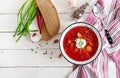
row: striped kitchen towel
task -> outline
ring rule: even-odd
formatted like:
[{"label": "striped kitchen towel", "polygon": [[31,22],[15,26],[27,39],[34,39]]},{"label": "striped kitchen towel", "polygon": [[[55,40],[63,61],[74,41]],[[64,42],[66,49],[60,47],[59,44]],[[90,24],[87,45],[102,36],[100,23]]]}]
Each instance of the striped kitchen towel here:
[{"label": "striped kitchen towel", "polygon": [[[68,77],[69,78],[120,78],[120,0],[108,0],[110,1],[104,0],[98,0],[98,2],[103,8],[104,6],[104,11],[106,16],[103,19],[104,23],[107,24],[108,24],[106,28],[107,28],[113,40],[113,47],[110,46],[105,36],[104,30],[104,26],[102,26],[102,24],[95,17],[91,11],[91,14],[86,18],[85,22],[87,22],[91,24],[95,24],[94,25],[99,31],[101,35],[103,40],[102,39],[103,43],[103,47],[101,52],[99,56],[92,62],[86,65],[81,66],[77,65],[74,65],[74,67],[75,67],[73,71]],[[110,21],[108,23],[108,17],[110,17]],[[92,21],[89,20],[93,19],[92,20]]]}]

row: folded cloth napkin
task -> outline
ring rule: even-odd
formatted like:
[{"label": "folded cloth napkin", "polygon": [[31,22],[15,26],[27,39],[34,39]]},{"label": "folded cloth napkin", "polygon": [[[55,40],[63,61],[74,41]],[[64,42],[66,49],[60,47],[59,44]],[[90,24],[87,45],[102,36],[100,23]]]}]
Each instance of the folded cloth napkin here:
[{"label": "folded cloth napkin", "polygon": [[[92,62],[86,65],[80,66],[82,65],[74,65],[74,67],[75,67],[73,71],[68,77],[69,78],[120,78],[120,0],[108,0],[110,1],[104,0],[98,0],[98,3],[102,6],[104,7],[104,11],[106,16],[103,19],[104,23],[107,24],[108,24],[106,28],[107,28],[113,40],[113,47],[110,46],[105,36],[104,30],[104,26],[102,26],[101,22],[97,20],[97,19],[91,11],[91,14],[86,18],[85,22],[92,24],[94,24],[94,25],[99,31],[102,37],[103,45],[104,49],[103,47],[102,50],[99,56]],[[110,16],[110,20],[108,23],[108,19]]]}]

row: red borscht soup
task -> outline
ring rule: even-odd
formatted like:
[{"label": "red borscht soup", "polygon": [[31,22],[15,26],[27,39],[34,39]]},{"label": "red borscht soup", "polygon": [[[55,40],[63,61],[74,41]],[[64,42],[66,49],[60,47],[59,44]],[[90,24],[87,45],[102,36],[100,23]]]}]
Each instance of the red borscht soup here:
[{"label": "red borscht soup", "polygon": [[68,31],[65,35],[63,41],[63,46],[64,50],[69,57],[74,60],[79,61],[84,61],[89,59],[94,56],[94,55],[96,52],[98,48],[98,39],[96,35],[91,29],[86,26],[77,26],[73,28]]}]

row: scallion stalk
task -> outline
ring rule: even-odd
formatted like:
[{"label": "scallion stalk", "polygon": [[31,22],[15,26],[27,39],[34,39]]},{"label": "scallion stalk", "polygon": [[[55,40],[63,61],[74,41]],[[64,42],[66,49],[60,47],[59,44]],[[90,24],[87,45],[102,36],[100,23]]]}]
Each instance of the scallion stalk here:
[{"label": "scallion stalk", "polygon": [[17,18],[18,25],[14,34],[14,37],[18,36],[17,37],[16,43],[17,42],[22,38],[20,37],[25,36],[23,35],[27,33],[29,36],[31,31],[29,28],[29,27],[33,21],[38,11],[37,4],[36,6],[36,1],[34,0],[26,0],[22,6],[21,7],[18,13]]}]

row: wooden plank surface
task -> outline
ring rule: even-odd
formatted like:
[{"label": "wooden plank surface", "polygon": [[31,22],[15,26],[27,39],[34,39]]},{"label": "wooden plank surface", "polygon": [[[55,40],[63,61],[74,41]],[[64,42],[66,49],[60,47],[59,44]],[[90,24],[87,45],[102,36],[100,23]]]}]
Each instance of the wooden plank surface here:
[{"label": "wooden plank surface", "polygon": [[67,76],[67,74],[69,74],[71,70],[71,68],[1,68],[0,71],[0,78],[66,78]]},{"label": "wooden plank surface", "polygon": [[[18,0],[20,1],[16,0],[9,0],[11,1],[5,0],[0,0],[1,4],[0,2],[0,7],[3,7],[1,8],[0,9],[0,13],[6,14],[7,13],[11,14],[12,13],[17,13],[19,9],[24,2],[26,0]],[[68,5],[67,0],[51,0],[55,6],[57,10],[59,13],[62,12],[71,12],[72,11]],[[85,3],[86,2],[90,3],[93,1],[89,0],[76,0],[77,2],[78,7],[79,6]],[[96,0],[92,0],[94,1]]]},{"label": "wooden plank surface", "polygon": [[52,66],[61,66],[59,67],[64,66],[62,67],[67,66],[69,67],[72,66],[69,62],[67,62],[63,57],[59,58],[60,51],[56,49],[52,49],[44,50],[46,49],[40,50],[41,49],[35,50],[24,50],[20,49],[22,50],[0,50],[0,67],[3,66],[49,66],[47,67]]},{"label": "wooden plank surface", "polygon": [[22,38],[21,39],[18,43],[15,42],[15,38],[13,37],[13,33],[8,33],[10,32],[6,33],[0,33],[0,43],[4,43],[3,47],[1,44],[0,49],[19,49],[17,50],[22,49],[43,49],[41,50],[46,49],[59,49],[59,43],[54,43],[54,39],[55,40],[60,38],[60,34],[57,35],[50,40],[48,41],[43,41],[41,40],[40,42],[34,43],[30,40],[28,36],[26,36]]},{"label": "wooden plank surface", "polygon": [[[19,9],[24,2],[26,0],[0,0],[0,78],[66,78],[68,74],[72,71],[72,64],[65,60],[63,57],[59,58],[58,57],[61,52],[60,53],[59,47],[59,43],[53,44],[55,43],[53,43],[55,39],[60,39],[60,37],[61,33],[60,33],[54,37],[49,41],[41,41],[37,43],[32,43],[28,37],[24,37],[17,43],[15,42],[15,38],[13,38],[13,35],[17,25],[17,13]],[[52,0],[58,12],[60,19],[62,30],[59,31],[61,31],[67,27],[69,25],[75,21],[70,17],[73,11],[73,10],[70,9],[67,3],[67,0]],[[80,0],[82,1],[76,0],[78,1],[77,3],[79,6],[87,1],[88,2],[92,1],[90,0]],[[37,25],[36,22],[36,20],[35,19],[32,25]]]},{"label": "wooden plank surface", "polygon": [[[0,21],[2,21],[0,24],[0,26],[3,28],[0,28],[0,32],[14,32],[17,26],[17,14],[0,14]],[[61,27],[65,29],[65,27],[66,27],[74,22],[74,21],[71,17],[72,13],[61,12],[63,13],[59,13],[60,21],[61,23]],[[36,18],[32,24],[34,26],[38,25],[36,23]],[[62,30],[63,30],[63,29],[62,28]]]}]

